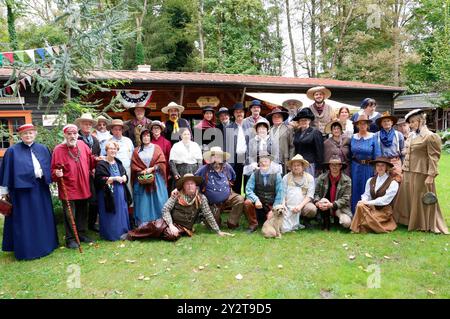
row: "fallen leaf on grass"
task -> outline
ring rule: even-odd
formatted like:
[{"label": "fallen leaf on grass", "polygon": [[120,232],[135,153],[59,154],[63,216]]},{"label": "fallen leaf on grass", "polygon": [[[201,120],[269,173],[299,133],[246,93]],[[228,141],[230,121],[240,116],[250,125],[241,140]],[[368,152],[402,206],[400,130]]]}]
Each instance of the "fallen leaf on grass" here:
[{"label": "fallen leaf on grass", "polygon": [[144,275],[140,275],[138,278],[138,280],[144,280],[145,276]]},{"label": "fallen leaf on grass", "polygon": [[169,260],[167,259],[163,259],[163,262],[167,262]]},{"label": "fallen leaf on grass", "polygon": [[344,247],[347,247],[349,245],[345,243],[341,245]]},{"label": "fallen leaf on grass", "polygon": [[166,271],[169,271],[167,272],[171,271],[171,268],[166,268]]},{"label": "fallen leaf on grass", "polygon": [[151,279],[148,277],[144,277],[143,281],[144,280],[145,281],[149,281]]},{"label": "fallen leaf on grass", "polygon": [[365,253],[365,256],[368,258],[373,258],[372,255],[368,254],[370,253]]},{"label": "fallen leaf on grass", "polygon": [[430,289],[426,291],[429,292],[427,293],[434,295],[435,295],[435,292]]},{"label": "fallen leaf on grass", "polygon": [[114,290],[114,294],[115,293],[119,295],[122,295],[124,293],[122,291],[118,290]]},{"label": "fallen leaf on grass", "polygon": [[117,247],[122,248],[123,248],[127,245],[124,244],[122,244]]},{"label": "fallen leaf on grass", "polygon": [[357,257],[354,255],[350,255],[347,257],[351,260],[353,260]]},{"label": "fallen leaf on grass", "polygon": [[136,261],[137,260],[133,260],[127,259],[126,262],[129,263],[135,263]]},{"label": "fallen leaf on grass", "polygon": [[284,268],[283,267],[283,265],[279,264],[278,267],[280,269]]},{"label": "fallen leaf on grass", "polygon": [[399,245],[401,243],[396,240],[393,240],[393,242],[395,245]]},{"label": "fallen leaf on grass", "polygon": [[219,264],[215,266],[218,268],[219,270],[221,267]]},{"label": "fallen leaf on grass", "polygon": [[243,278],[244,277],[240,274],[239,274],[234,277],[238,280],[242,280]]},{"label": "fallen leaf on grass", "polygon": [[202,270],[206,267],[202,266],[199,266],[198,269],[200,270]]},{"label": "fallen leaf on grass", "polygon": [[103,260],[101,260],[97,263],[102,264],[104,264],[108,261],[105,259]]},{"label": "fallen leaf on grass", "polygon": [[391,259],[391,257],[385,255],[384,258],[387,259]]}]

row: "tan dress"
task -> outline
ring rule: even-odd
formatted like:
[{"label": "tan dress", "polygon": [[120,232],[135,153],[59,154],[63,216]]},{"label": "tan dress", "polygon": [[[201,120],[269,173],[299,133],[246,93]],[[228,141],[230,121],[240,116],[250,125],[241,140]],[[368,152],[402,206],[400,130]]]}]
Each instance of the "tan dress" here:
[{"label": "tan dress", "polygon": [[403,178],[397,198],[394,204],[394,217],[397,222],[408,226],[408,230],[417,230],[448,234],[448,229],[440,209],[439,203],[428,205],[423,204],[422,198],[425,193],[431,191],[437,195],[436,190],[435,183],[427,187],[425,183],[426,176],[432,176],[436,177],[438,173],[437,167],[441,152],[441,140],[439,136],[429,131],[427,127],[423,127],[418,135],[414,133],[410,135],[406,144],[406,153],[403,165]]},{"label": "tan dress", "polygon": [[[390,204],[383,206],[379,206],[360,204],[357,205],[355,214],[350,227],[353,232],[358,233],[366,233],[370,232],[379,233],[387,233],[396,230],[397,226],[393,216],[392,206],[393,198]],[[369,182],[370,188],[370,201],[385,196],[388,189],[392,182],[396,183],[391,176],[386,179],[386,180],[376,192],[375,189],[376,177],[372,177]]]}]

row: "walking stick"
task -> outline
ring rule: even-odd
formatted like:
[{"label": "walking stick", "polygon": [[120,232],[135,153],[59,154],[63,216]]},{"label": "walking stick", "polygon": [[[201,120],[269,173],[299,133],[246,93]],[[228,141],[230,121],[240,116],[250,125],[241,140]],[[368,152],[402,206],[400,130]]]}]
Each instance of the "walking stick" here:
[{"label": "walking stick", "polygon": [[[67,192],[63,178],[64,177],[60,177],[59,181],[61,182],[61,186],[64,194],[65,200],[67,207],[69,216],[71,223],[72,228],[76,241],[79,246],[79,252],[82,253],[82,249],[80,241],[76,227],[72,211],[71,206],[68,199]],[[64,168],[64,164],[60,164],[59,166],[58,164],[59,169],[63,169]]]}]

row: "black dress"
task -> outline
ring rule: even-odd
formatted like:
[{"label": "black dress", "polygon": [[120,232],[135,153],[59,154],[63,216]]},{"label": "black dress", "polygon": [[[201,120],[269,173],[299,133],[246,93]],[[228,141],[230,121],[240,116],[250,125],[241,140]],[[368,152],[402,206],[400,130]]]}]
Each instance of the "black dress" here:
[{"label": "black dress", "polygon": [[295,153],[301,155],[310,163],[315,163],[316,167],[322,164],[324,159],[323,157],[324,153],[324,149],[322,133],[316,128],[309,127],[309,128],[303,131],[299,129],[295,132],[293,141],[295,149]]}]

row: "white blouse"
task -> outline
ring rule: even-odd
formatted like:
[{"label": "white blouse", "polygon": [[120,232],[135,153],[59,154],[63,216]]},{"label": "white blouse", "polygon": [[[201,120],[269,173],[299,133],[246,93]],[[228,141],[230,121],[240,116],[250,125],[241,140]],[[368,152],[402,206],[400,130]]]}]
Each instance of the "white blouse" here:
[{"label": "white blouse", "polygon": [[178,141],[180,142],[175,143],[172,148],[170,152],[169,161],[173,161],[177,164],[196,164],[203,159],[203,156],[199,145],[195,142],[191,141],[190,140],[188,144],[184,144],[183,141]]},{"label": "white blouse", "polygon": [[366,183],[364,195],[362,193],[361,200],[367,201],[367,205],[384,206],[390,204],[397,193],[399,186],[398,182],[393,180],[386,191],[385,195],[375,199],[372,199],[370,192],[370,182],[372,178],[376,178],[375,192],[382,186],[389,176],[386,172],[384,175],[380,176],[373,177],[368,179]]}]

